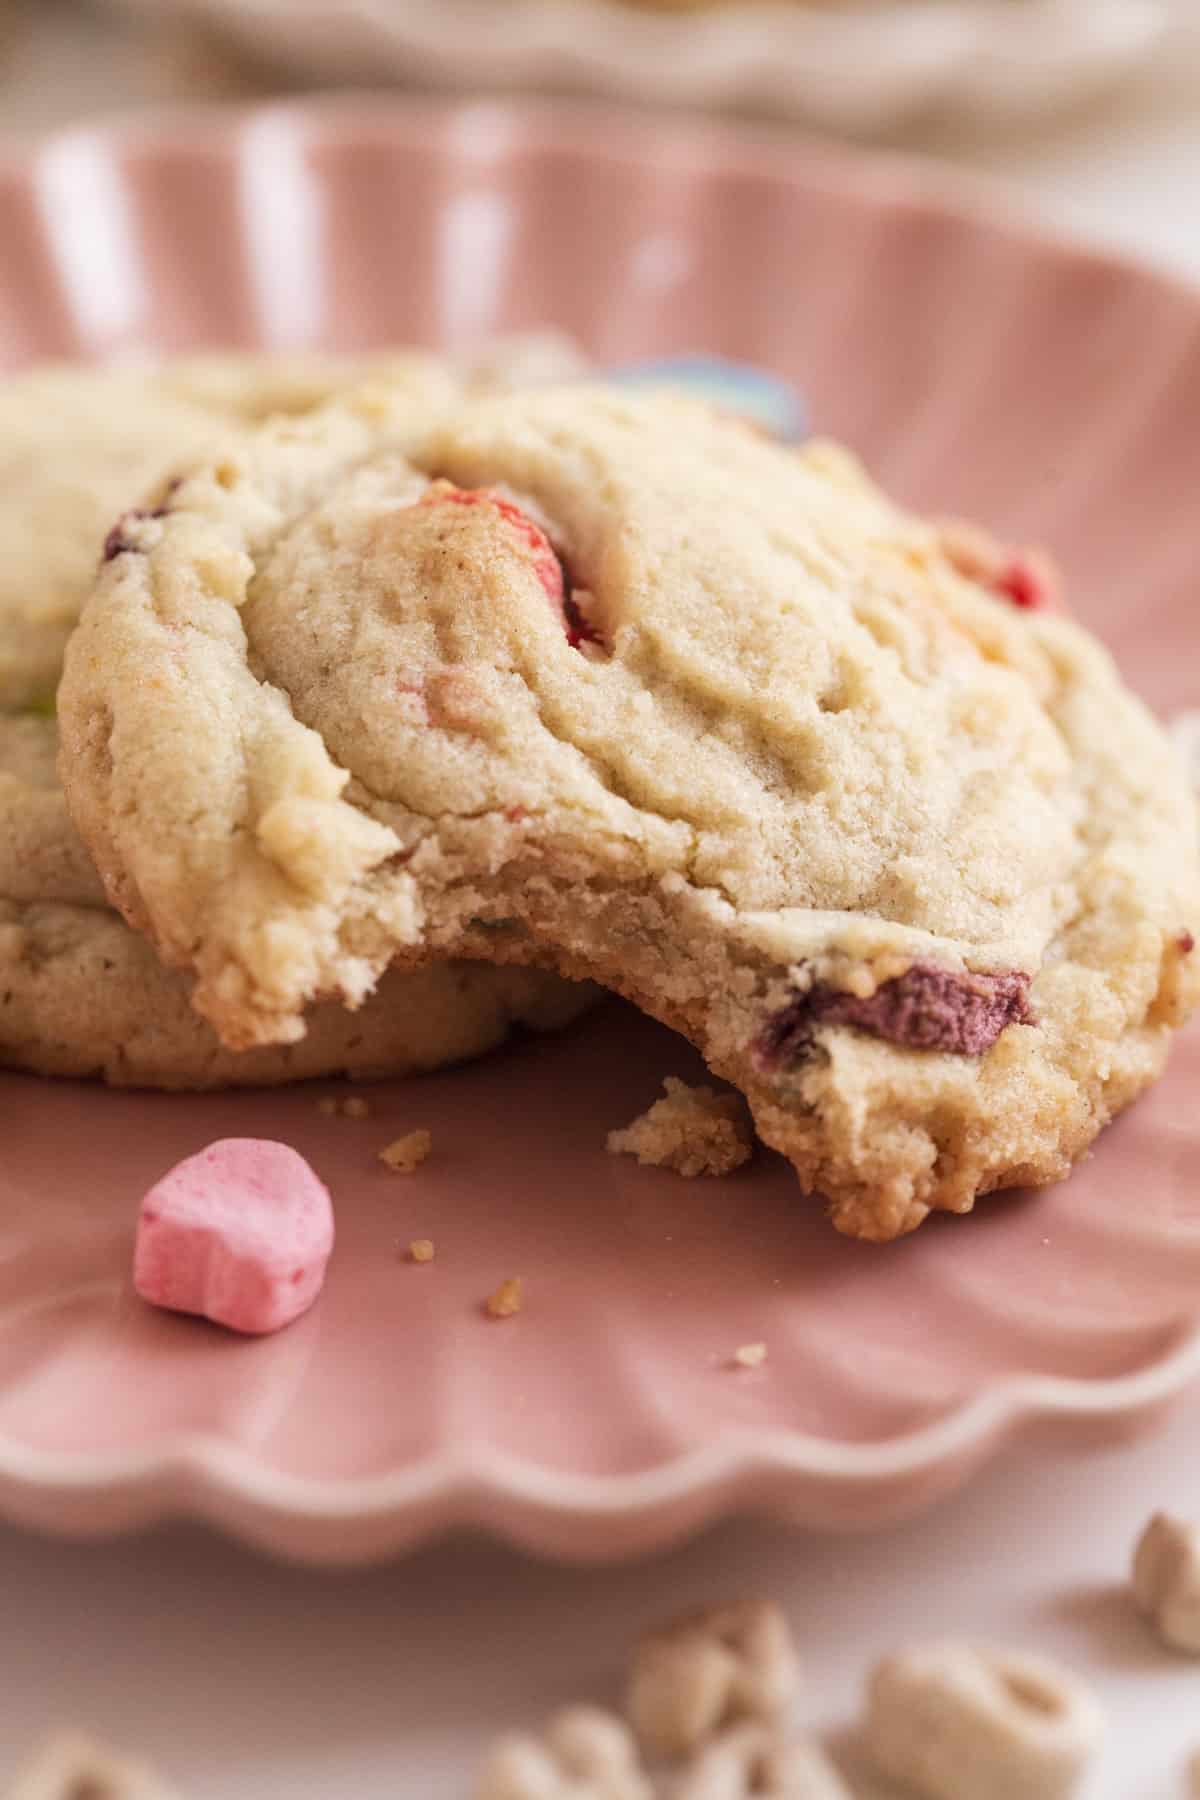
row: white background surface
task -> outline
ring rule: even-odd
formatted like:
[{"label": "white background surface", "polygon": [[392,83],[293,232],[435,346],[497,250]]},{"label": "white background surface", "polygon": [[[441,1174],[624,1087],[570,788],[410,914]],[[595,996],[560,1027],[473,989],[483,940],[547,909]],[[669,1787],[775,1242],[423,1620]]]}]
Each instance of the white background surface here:
[{"label": "white background surface", "polygon": [[[1123,1586],[1131,1543],[1149,1510],[1160,1504],[1200,1514],[1200,1396],[1184,1402],[1167,1431],[1135,1448],[1068,1459],[1025,1455],[996,1464],[965,1493],[914,1523],[864,1538],[814,1539],[746,1524],[728,1526],[673,1554],[629,1568],[578,1572],[547,1568],[481,1543],[449,1545],[382,1570],[330,1575],[279,1567],[197,1531],[181,1529],[105,1546],[62,1546],[0,1528],[0,1774],[54,1723],[78,1724],[155,1758],[193,1800],[460,1800],[479,1748],[492,1732],[578,1697],[601,1697],[616,1684],[625,1644],[641,1625],[676,1610],[754,1589],[779,1596],[793,1617],[808,1670],[804,1718],[837,1734],[851,1719],[868,1659],[909,1635],[951,1633],[1014,1641],[1065,1657],[1096,1682],[1110,1707],[1111,1745],[1088,1800],[1161,1800],[1185,1794],[1184,1755],[1200,1745],[1200,1670],[1158,1650],[1131,1612]],[[1040,217],[1200,277],[1200,83],[1184,70],[1158,89],[1022,142],[926,145],[1017,185]],[[162,91],[164,63],[148,73],[91,44],[73,51],[49,21],[0,73],[4,124],[19,129]],[[403,1370],[389,1372],[402,1404]]]},{"label": "white background surface", "polygon": [[456,1542],[379,1570],[336,1574],[284,1568],[189,1529],[103,1546],[64,1546],[0,1532],[0,1767],[9,1764],[39,1730],[65,1718],[153,1754],[193,1800],[467,1800],[472,1764],[489,1733],[579,1697],[602,1698],[614,1690],[630,1636],[674,1610],[755,1591],[778,1595],[794,1620],[807,1670],[803,1718],[839,1734],[853,1717],[865,1663],[909,1635],[973,1635],[1059,1654],[1096,1682],[1112,1715],[1110,1752],[1087,1800],[1163,1800],[1183,1795],[1186,1751],[1200,1745],[1200,1668],[1159,1649],[1130,1608],[1124,1585],[1130,1543],[1157,1501],[1200,1513],[1200,1402],[1191,1400],[1165,1434],[1133,1451],[1007,1460],[950,1502],[903,1527],[865,1537],[808,1538],[752,1524],[727,1525],[678,1552],[623,1569],[557,1570],[479,1543]]}]

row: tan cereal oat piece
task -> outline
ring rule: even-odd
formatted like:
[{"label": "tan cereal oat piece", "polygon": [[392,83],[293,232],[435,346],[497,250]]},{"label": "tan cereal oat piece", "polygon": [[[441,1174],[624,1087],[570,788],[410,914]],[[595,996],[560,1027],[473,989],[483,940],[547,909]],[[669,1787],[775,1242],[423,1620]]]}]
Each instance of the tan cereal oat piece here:
[{"label": "tan cereal oat piece", "polygon": [[771,1728],[756,1722],[733,1727],[701,1747],[685,1770],[673,1795],[673,1800],[850,1800],[849,1792],[819,1745],[808,1739],[782,1741]]},{"label": "tan cereal oat piece", "polygon": [[1090,1689],[1072,1674],[1044,1658],[947,1642],[906,1648],[879,1663],[870,1678],[866,1720],[866,1743],[879,1772],[927,1800],[1071,1800],[1103,1736],[1103,1715]]},{"label": "tan cereal oat piece", "polygon": [[1162,1640],[1172,1647],[1193,1655],[1200,1654],[1200,1526],[1159,1511],[1149,1520],[1135,1548],[1132,1571],[1133,1592],[1139,1609],[1152,1620]]},{"label": "tan cereal oat piece", "polygon": [[408,1255],[410,1260],[417,1264],[426,1264],[433,1261],[435,1256],[435,1245],[432,1239],[425,1238],[412,1239],[408,1247]]},{"label": "tan cereal oat piece", "polygon": [[686,1177],[726,1175],[749,1160],[753,1154],[754,1138],[745,1102],[735,1093],[719,1093],[707,1086],[693,1087],[676,1077],[667,1077],[664,1082],[665,1094],[628,1126],[608,1133],[607,1148],[610,1153],[634,1155],[640,1164],[668,1168]]},{"label": "tan cereal oat piece", "polygon": [[651,1753],[669,1757],[687,1755],[728,1726],[744,1718],[769,1723],[777,1720],[796,1693],[799,1677],[798,1660],[788,1622],[778,1607],[766,1602],[746,1602],[683,1618],[644,1637],[633,1654],[627,1710],[639,1738]]},{"label": "tan cereal oat piece", "polygon": [[764,1342],[745,1343],[735,1351],[732,1361],[737,1368],[752,1369],[761,1367],[767,1361],[768,1349]]},{"label": "tan cereal oat piece", "polygon": [[634,1738],[621,1718],[589,1705],[566,1708],[551,1720],[541,1737],[515,1732],[496,1741],[487,1757],[475,1790],[476,1800],[653,1800],[653,1788],[641,1769]]}]

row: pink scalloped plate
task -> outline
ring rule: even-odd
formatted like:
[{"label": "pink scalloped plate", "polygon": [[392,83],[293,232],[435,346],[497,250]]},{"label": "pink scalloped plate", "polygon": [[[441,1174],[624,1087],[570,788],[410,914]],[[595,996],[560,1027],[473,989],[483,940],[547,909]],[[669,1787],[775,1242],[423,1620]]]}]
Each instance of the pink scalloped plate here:
[{"label": "pink scalloped plate", "polygon": [[[324,1117],[313,1089],[196,1098],[110,1092],[10,1075],[0,1079],[0,1509],[43,1528],[103,1533],[171,1513],[201,1515],[282,1553],[335,1562],[375,1557],[454,1525],[482,1525],[549,1555],[609,1558],[657,1547],[734,1508],[820,1525],[872,1524],[944,1494],[999,1448],[1039,1433],[1091,1442],[1146,1425],[1200,1365],[1200,1038],[1184,1038],[1166,1078],[1056,1190],[994,1198],[885,1251],[838,1240],[772,1155],[727,1180],[691,1183],[605,1155],[604,1134],[648,1104],[666,1073],[696,1078],[697,1058],[678,1040],[614,1002],[570,1030],[449,1074],[376,1088],[368,1120]],[[356,347],[407,339],[457,346],[500,330],[558,324],[602,360],[701,347],[761,362],[804,387],[818,428],[843,436],[906,498],[1050,544],[1067,565],[1078,610],[1114,644],[1135,684],[1166,712],[1200,702],[1193,580],[1200,558],[1200,299],[1148,273],[1038,238],[920,165],[563,110],[402,106],[359,99],[89,130],[0,166],[0,357],[11,368],[43,355],[124,355],[210,344]],[[248,1342],[142,1307],[129,1285],[139,1195],[167,1165],[217,1136],[277,1135],[307,1155],[335,1192],[339,1237],[324,1297],[312,1313],[275,1339]],[[410,1179],[383,1170],[377,1148],[414,1125],[433,1130],[434,1156]],[[521,1315],[489,1322],[481,1302],[513,1274],[526,1284]],[[399,1250],[414,1235],[436,1240],[436,1261],[417,1268]],[[764,1342],[761,1368],[730,1367],[739,1345]]]}]

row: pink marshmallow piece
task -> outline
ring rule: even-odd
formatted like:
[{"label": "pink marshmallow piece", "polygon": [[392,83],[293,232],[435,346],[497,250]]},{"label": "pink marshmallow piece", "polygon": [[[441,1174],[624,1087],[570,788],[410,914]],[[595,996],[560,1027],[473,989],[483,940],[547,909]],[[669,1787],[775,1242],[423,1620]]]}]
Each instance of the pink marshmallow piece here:
[{"label": "pink marshmallow piece", "polygon": [[142,1203],[134,1256],[134,1285],[139,1295],[153,1306],[200,1315],[243,1334],[267,1334],[289,1324],[312,1305],[321,1289],[335,1236],[330,1194],[303,1157],[287,1144],[252,1138],[223,1138],[174,1166],[146,1195]]}]

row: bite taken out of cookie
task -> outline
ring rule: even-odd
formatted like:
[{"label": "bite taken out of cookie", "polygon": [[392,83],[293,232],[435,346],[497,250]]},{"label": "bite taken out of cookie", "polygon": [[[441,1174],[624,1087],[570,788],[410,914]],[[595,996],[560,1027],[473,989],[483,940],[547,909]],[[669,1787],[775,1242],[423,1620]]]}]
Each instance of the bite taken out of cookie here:
[{"label": "bite taken out of cookie", "polygon": [[195,972],[195,1003],[233,1047],[295,1041],[316,995],[360,1003],[385,967],[453,956],[540,964],[606,984],[692,1039],[717,1073],[743,1089],[764,1142],[783,1152],[845,1233],[886,1241],[991,1189],[1061,1178],[1109,1119],[1156,1076],[1200,986],[1200,873],[1194,804],[1164,735],[1091,636],[1052,610],[1016,605],[939,530],[897,510],[838,449],[783,449],[691,400],[595,385],[470,402],[433,424],[400,395],[366,394],[303,420],[272,424],[172,492],[161,513],[126,520],[70,649],[60,704],[69,803],[113,899],[170,961]]}]

